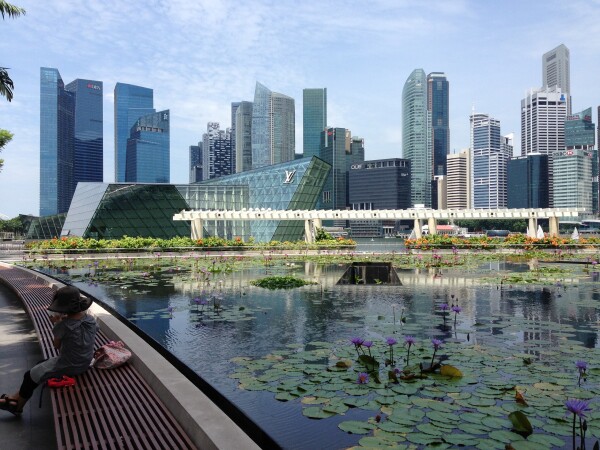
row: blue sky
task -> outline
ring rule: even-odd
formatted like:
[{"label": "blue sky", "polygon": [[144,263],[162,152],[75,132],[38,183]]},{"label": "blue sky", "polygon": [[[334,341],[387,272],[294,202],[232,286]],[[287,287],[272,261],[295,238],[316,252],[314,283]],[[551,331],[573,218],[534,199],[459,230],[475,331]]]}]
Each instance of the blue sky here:
[{"label": "blue sky", "polygon": [[188,147],[200,141],[208,121],[219,121],[222,128],[230,126],[230,102],[253,99],[255,81],[296,99],[296,152],[302,149],[302,88],[328,87],[328,125],[347,128],[365,139],[366,159],[401,157],[402,87],[414,68],[445,72],[450,82],[451,151],[469,147],[469,116],[473,107],[500,120],[503,134],[515,133],[516,152],[520,146],[520,101],[528,89],[542,86],[542,54],[562,43],[570,49],[573,112],[593,106],[595,123],[600,97],[600,0],[540,1],[464,1],[446,0],[312,1],[108,0],[82,2],[77,0],[10,0],[28,11],[25,16],[0,22],[0,66],[9,67],[16,88],[12,104],[0,98],[0,126],[16,135],[2,153],[6,166],[0,174],[0,213],[11,218],[22,212],[37,215],[39,208],[39,67],[57,67],[66,83],[80,77],[104,82],[104,181],[114,181],[113,88],[117,81],[153,88],[156,110],[171,109],[171,182],[187,183]]}]

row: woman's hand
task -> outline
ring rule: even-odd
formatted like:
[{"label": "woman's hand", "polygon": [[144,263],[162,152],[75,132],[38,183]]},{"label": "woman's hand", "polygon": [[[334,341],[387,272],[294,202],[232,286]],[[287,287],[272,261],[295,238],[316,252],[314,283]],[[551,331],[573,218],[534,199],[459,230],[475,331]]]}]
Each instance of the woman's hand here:
[{"label": "woman's hand", "polygon": [[58,323],[58,322],[62,321],[65,316],[66,315],[58,314],[54,314],[50,316],[50,321],[54,324]]}]

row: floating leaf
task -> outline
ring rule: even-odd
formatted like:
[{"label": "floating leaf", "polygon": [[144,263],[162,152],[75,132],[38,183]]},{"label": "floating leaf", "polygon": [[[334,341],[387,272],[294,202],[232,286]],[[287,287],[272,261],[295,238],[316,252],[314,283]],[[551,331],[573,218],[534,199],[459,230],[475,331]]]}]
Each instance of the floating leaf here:
[{"label": "floating leaf", "polygon": [[342,431],[353,434],[367,434],[371,432],[375,427],[375,426],[367,422],[358,421],[354,420],[347,421],[341,422],[338,426]]},{"label": "floating leaf", "polygon": [[516,390],[515,398],[517,403],[521,404],[525,406],[528,406],[527,402],[525,400],[523,395],[520,391]]},{"label": "floating leaf", "polygon": [[302,412],[303,415],[309,418],[316,419],[322,419],[331,417],[335,415],[335,413],[334,413],[326,411],[318,407],[314,406],[312,407],[308,407],[303,409]]},{"label": "floating leaf", "polygon": [[450,365],[442,365],[440,370],[440,374],[444,376],[460,378],[464,376],[463,375],[461,371],[455,367]]},{"label": "floating leaf", "polygon": [[532,434],[533,430],[532,426],[527,417],[523,412],[519,411],[514,411],[508,415],[509,418],[513,425],[513,429],[517,432],[524,434],[526,437]]},{"label": "floating leaf", "polygon": [[349,368],[352,366],[352,362],[348,360],[341,360],[336,362],[335,366],[339,368]]}]

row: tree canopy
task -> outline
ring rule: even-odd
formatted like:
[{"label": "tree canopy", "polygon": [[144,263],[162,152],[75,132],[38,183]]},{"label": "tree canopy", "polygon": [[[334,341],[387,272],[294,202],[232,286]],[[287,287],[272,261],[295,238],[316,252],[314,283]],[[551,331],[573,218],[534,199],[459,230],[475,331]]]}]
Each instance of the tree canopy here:
[{"label": "tree canopy", "polygon": [[[4,67],[0,67],[0,95],[4,96],[9,102],[12,101],[13,95],[14,84],[8,73],[8,69]],[[10,18],[15,18],[25,13],[24,9],[8,3],[4,0],[0,0],[0,13],[3,19],[7,16]]]}]

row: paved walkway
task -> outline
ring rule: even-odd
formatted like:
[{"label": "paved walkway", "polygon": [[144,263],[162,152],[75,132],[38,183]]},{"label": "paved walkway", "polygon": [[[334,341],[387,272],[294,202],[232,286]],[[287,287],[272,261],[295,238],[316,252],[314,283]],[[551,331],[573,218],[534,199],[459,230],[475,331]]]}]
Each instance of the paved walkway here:
[{"label": "paved walkway", "polygon": [[[21,383],[24,372],[30,368],[43,358],[33,326],[18,297],[4,285],[0,284],[0,393],[12,394],[17,390]],[[18,418],[5,411],[0,411],[0,447],[4,450],[23,450],[56,449],[56,443],[53,419],[50,399],[47,391],[44,392],[42,409],[38,408],[40,389],[38,388],[31,400],[25,407],[23,414]]]}]

